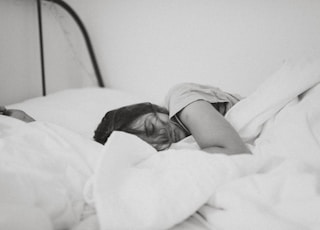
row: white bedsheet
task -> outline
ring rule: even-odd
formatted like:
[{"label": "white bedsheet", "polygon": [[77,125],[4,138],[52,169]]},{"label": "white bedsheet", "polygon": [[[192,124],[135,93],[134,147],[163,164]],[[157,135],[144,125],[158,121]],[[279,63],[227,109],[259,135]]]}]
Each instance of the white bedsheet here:
[{"label": "white bedsheet", "polygon": [[[319,61],[302,66],[288,65],[274,75],[253,94],[233,108],[227,117],[251,145],[252,155],[227,156],[206,154],[196,149],[182,150],[177,146],[173,149],[158,153],[137,138],[120,132],[114,133],[104,149],[104,153],[94,177],[94,195],[101,229],[147,229],[181,229],[270,230],[315,230],[320,229],[320,107],[318,101],[320,97],[320,65]],[[182,147],[189,146],[181,142]]]}]

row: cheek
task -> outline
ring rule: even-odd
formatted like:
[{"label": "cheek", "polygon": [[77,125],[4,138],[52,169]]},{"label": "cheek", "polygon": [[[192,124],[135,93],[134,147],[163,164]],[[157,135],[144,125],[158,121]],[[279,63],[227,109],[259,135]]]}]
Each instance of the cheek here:
[{"label": "cheek", "polygon": [[155,143],[155,138],[144,136],[146,135],[137,135],[139,138],[148,143],[152,145],[153,144]]}]

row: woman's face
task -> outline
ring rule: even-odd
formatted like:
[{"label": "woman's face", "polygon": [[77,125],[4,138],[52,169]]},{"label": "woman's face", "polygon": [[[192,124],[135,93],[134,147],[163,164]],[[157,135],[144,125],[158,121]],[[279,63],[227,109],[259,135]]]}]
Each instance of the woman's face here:
[{"label": "woman's face", "polygon": [[150,113],[143,115],[137,119],[132,123],[130,127],[135,130],[139,131],[138,136],[159,151],[169,148],[172,143],[175,143],[186,137],[185,132],[178,126],[170,120],[168,115],[163,113]]}]

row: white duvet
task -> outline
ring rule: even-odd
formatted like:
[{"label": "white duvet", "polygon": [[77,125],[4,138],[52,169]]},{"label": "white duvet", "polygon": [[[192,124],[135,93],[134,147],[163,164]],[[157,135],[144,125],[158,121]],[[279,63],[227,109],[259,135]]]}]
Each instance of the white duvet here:
[{"label": "white duvet", "polygon": [[[258,230],[316,230],[320,229],[320,108],[318,101],[320,97],[320,63],[318,61],[301,65],[286,65],[263,84],[252,94],[232,108],[227,115],[227,119],[231,122],[248,144],[253,153],[234,156],[205,153],[199,150],[192,138],[188,138],[173,146],[170,150],[158,152],[135,136],[116,131],[105,146],[96,143],[83,135],[89,131],[75,133],[78,124],[69,124],[66,129],[54,123],[38,122],[26,124],[8,117],[0,116],[0,230],[18,229],[47,230],[51,229],[102,230],[155,230],[159,229],[182,230],[189,229]],[[92,120],[87,126],[95,126]]]},{"label": "white duvet", "polygon": [[[242,137],[251,144],[252,155],[245,154],[231,157],[217,154],[207,154],[195,149],[194,144],[181,143],[170,150],[158,153],[137,138],[120,132],[113,134],[105,148],[94,178],[94,196],[101,229],[135,229],[139,230],[180,229],[271,230],[289,230],[320,229],[320,95],[320,62],[313,62],[306,65],[292,65],[288,64],[270,78],[253,94],[232,108],[226,118],[236,127]],[[189,150],[181,149],[190,146]]]},{"label": "white duvet", "polygon": [[83,189],[85,184],[92,173],[102,147],[98,144],[59,126],[41,122],[25,123],[9,117],[0,116],[0,220],[0,230],[31,230],[68,229],[77,224],[93,209],[86,204],[83,198]]}]

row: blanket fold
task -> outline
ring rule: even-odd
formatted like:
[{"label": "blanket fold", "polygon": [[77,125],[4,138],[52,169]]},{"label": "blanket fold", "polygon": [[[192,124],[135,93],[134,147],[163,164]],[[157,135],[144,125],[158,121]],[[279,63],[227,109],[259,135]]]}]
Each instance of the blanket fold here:
[{"label": "blanket fold", "polygon": [[285,63],[281,69],[277,71],[258,87],[251,95],[237,103],[235,106],[230,109],[226,115],[226,119],[232,124],[246,142],[252,142],[258,137],[263,128],[263,125],[274,116],[287,104],[301,95],[320,82],[320,59],[315,59],[317,60],[309,61],[305,60],[297,63]]}]

